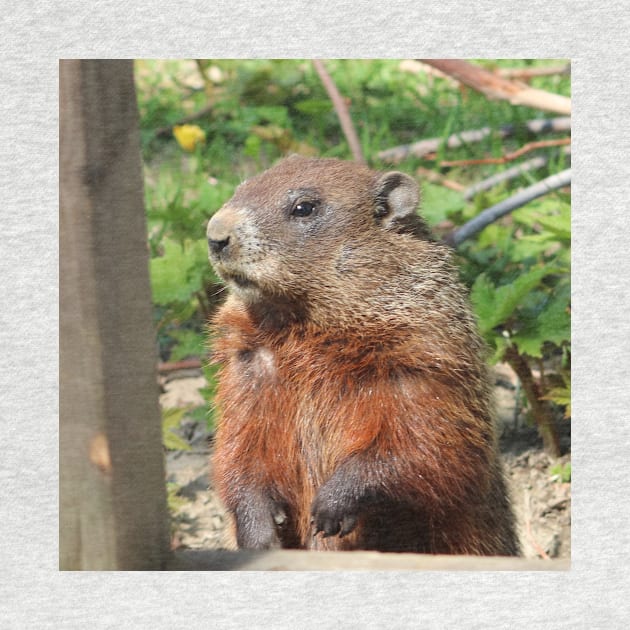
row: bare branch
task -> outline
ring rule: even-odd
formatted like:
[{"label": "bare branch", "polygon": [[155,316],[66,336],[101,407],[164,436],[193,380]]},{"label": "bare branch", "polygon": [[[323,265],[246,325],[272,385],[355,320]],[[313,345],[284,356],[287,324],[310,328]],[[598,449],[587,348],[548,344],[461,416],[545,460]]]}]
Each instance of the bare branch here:
[{"label": "bare branch", "polygon": [[[438,150],[443,143],[449,148],[456,148],[466,144],[482,141],[494,132],[502,139],[513,136],[517,128],[513,125],[505,125],[497,130],[487,127],[475,130],[464,131],[451,135],[445,140],[441,138],[426,139],[412,144],[403,145],[382,151],[378,153],[378,158],[383,161],[391,163],[397,163],[410,156],[421,157]],[[534,134],[560,132],[566,132],[571,130],[571,117],[560,117],[552,119],[535,119],[525,123],[525,127],[530,133]]]},{"label": "bare branch", "polygon": [[443,167],[464,166],[486,164],[503,164],[517,159],[523,155],[536,149],[567,145],[571,143],[570,137],[551,140],[530,142],[524,145],[515,151],[507,153],[499,157],[472,159],[463,160],[441,161],[439,166]]},{"label": "bare branch", "polygon": [[571,170],[567,169],[528,187],[516,194],[485,210],[468,222],[447,235],[444,240],[451,245],[456,247],[464,241],[477,233],[501,217],[537,198],[544,195],[553,190],[569,185],[571,181]]},{"label": "bare branch", "polygon": [[528,68],[498,68],[493,72],[506,79],[516,79],[526,81],[532,78],[545,76],[562,75],[569,75],[571,72],[570,62],[561,66],[538,67]]},{"label": "bare branch", "polygon": [[204,84],[204,88],[207,96],[209,95],[212,89],[212,83],[206,73],[203,63],[202,59],[194,59],[199,74],[201,77]]},{"label": "bare branch", "polygon": [[350,116],[348,109],[344,100],[330,75],[327,71],[322,60],[314,59],[312,63],[322,82],[332,102],[340,122],[341,127],[347,140],[355,161],[365,163],[360,143]]},{"label": "bare branch", "polygon": [[451,180],[432,170],[422,167],[418,167],[416,170],[416,174],[420,176],[424,179],[455,191],[460,192],[465,191],[465,186],[455,181]]},{"label": "bare branch", "polygon": [[201,369],[203,366],[203,361],[199,358],[190,358],[188,359],[182,360],[175,362],[159,362],[157,368],[157,369],[160,374],[164,374],[180,370]]},{"label": "bare branch", "polygon": [[526,84],[510,81],[461,59],[422,59],[421,61],[438,69],[491,99],[507,100],[514,105],[521,105],[567,115],[571,114],[571,99],[566,97],[530,87]]},{"label": "bare branch", "polygon": [[[523,173],[539,169],[545,166],[548,162],[548,157],[544,156],[538,156],[491,176],[472,185],[463,192],[464,199],[469,200],[479,193],[492,188],[500,183],[517,177]],[[566,147],[564,151],[565,155],[570,156],[571,152],[571,147]]]}]

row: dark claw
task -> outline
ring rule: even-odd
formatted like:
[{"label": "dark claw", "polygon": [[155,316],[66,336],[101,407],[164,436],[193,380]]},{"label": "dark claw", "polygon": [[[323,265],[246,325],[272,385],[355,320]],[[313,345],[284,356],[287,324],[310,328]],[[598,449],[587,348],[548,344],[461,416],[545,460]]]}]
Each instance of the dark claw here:
[{"label": "dark claw", "polygon": [[345,516],[342,521],[339,533],[339,537],[342,538],[351,532],[355,527],[357,523],[357,516]]},{"label": "dark claw", "polygon": [[324,532],[324,538],[326,538],[335,535],[339,532],[340,527],[339,522],[332,519],[332,518],[328,518],[324,520],[322,527],[319,529]]},{"label": "dark claw", "polygon": [[323,538],[327,538],[336,535],[343,537],[353,531],[357,523],[357,517],[354,515],[346,515],[341,520],[331,517],[321,517],[316,521],[315,517],[311,518],[312,535],[315,536],[321,532],[323,534]]},{"label": "dark claw", "polygon": [[344,537],[354,530],[357,526],[361,503],[353,491],[344,491],[343,486],[339,487],[339,483],[333,483],[334,477],[320,489],[311,506],[311,525],[314,536],[321,532],[324,538],[335,536]]}]

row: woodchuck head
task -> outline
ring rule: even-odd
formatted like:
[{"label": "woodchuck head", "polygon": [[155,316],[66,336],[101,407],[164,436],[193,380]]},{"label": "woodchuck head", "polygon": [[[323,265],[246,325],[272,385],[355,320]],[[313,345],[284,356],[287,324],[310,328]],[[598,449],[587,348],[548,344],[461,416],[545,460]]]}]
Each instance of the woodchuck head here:
[{"label": "woodchuck head", "polygon": [[305,319],[326,326],[365,326],[366,322],[382,323],[388,319],[398,324],[405,318],[418,319],[409,310],[420,300],[423,287],[434,294],[442,279],[447,288],[451,283],[445,277],[450,274],[444,247],[429,241],[427,225],[416,213],[420,195],[418,184],[408,175],[398,172],[379,173],[359,164],[333,159],[313,159],[293,156],[240,185],[232,198],[209,221],[207,228],[210,261],[236,298],[268,320],[282,326],[289,320]]}]

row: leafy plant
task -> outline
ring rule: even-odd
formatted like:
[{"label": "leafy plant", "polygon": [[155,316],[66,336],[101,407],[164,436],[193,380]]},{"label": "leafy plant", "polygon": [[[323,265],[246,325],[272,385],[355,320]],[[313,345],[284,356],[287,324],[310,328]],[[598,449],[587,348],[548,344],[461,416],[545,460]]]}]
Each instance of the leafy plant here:
[{"label": "leafy plant", "polygon": [[567,483],[571,481],[571,462],[567,462],[564,464],[556,464],[550,468],[550,472],[553,478],[557,481],[563,483]]},{"label": "leafy plant", "polygon": [[186,408],[176,408],[172,409],[165,409],[162,413],[162,439],[164,447],[169,450],[191,450],[190,444],[174,432],[180,425],[183,418],[187,412]]},{"label": "leafy plant", "polygon": [[[207,260],[204,227],[210,216],[230,197],[237,184],[289,152],[348,158],[349,150],[334,109],[310,60],[144,60],[136,62],[142,145],[145,162],[146,199],[153,294],[162,357],[174,360],[205,354],[205,324],[224,294]],[[570,416],[570,204],[568,194],[558,193],[542,197],[491,226],[459,247],[463,279],[471,288],[471,296],[493,361],[508,360],[517,372],[548,449],[557,452],[552,405],[562,405]],[[367,160],[375,168],[392,168],[378,159],[379,150],[425,138],[443,138],[435,156],[407,157],[397,168],[412,174],[419,166],[444,176],[435,159],[463,160],[484,155],[499,156],[529,140],[520,123],[540,116],[539,112],[502,101],[490,101],[484,96],[419,69],[413,60],[328,60],[327,67],[348,104]],[[431,225],[460,225],[541,174],[529,172],[466,201],[462,194],[434,183],[423,183],[422,212]],[[448,135],[488,126],[497,129],[509,123],[518,131],[508,140],[491,133],[476,145],[445,146]],[[462,185],[473,183],[504,168],[493,164],[451,168],[446,175]],[[532,86],[569,96],[571,88],[570,74],[534,77]],[[557,64],[558,60],[477,60],[477,64],[490,68],[525,68]],[[551,155],[545,172],[552,173],[564,168],[565,154]],[[214,368],[204,368],[209,384],[206,396],[213,396]]]},{"label": "leafy plant", "polygon": [[[519,377],[535,420],[541,432],[546,450],[555,455],[561,454],[550,401],[567,406],[570,415],[570,391],[566,387],[551,387],[545,376],[545,360],[560,355],[568,368],[570,341],[570,216],[568,205],[561,197],[547,201],[536,210],[522,210],[514,214],[508,225],[492,225],[493,256],[487,259],[488,251],[478,252],[485,239],[468,245],[466,251],[473,264],[483,255],[486,270],[478,275],[472,284],[471,298],[477,314],[481,331],[492,350],[491,362],[508,361]],[[534,366],[541,373],[537,379],[534,375]]]}]

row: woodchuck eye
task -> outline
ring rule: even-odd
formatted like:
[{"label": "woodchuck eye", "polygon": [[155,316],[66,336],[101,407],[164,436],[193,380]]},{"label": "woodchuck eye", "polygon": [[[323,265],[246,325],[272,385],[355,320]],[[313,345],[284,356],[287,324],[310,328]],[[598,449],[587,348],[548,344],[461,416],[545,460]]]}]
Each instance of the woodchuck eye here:
[{"label": "woodchuck eye", "polygon": [[309,216],[314,212],[315,208],[315,203],[308,201],[301,201],[296,204],[291,212],[292,216],[301,217],[305,217]]}]

